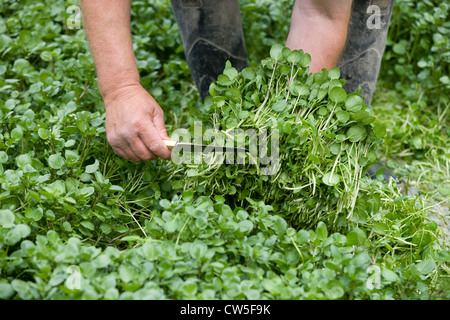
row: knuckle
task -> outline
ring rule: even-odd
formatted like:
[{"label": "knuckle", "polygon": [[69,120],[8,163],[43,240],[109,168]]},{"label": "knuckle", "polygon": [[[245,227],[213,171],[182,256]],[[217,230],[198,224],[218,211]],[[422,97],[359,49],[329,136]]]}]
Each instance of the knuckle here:
[{"label": "knuckle", "polygon": [[156,142],[150,142],[147,147],[148,147],[148,149],[152,152],[158,151],[161,147],[160,143],[159,143],[155,141]]},{"label": "knuckle", "polygon": [[143,130],[145,127],[145,121],[142,120],[144,119],[137,118],[132,120],[131,125],[134,130],[139,131]]}]

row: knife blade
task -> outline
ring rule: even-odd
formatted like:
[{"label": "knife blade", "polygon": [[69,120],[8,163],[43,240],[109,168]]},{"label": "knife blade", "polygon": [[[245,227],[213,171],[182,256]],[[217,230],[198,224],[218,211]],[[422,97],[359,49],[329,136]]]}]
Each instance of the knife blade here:
[{"label": "knife blade", "polygon": [[180,142],[175,140],[163,140],[164,144],[170,149],[168,150],[172,150],[175,148],[181,148],[184,150],[189,149],[187,150],[194,151],[201,150],[201,152],[221,151],[228,152],[249,152],[249,150],[245,148],[234,147],[222,146],[208,145],[188,143],[184,142]]}]

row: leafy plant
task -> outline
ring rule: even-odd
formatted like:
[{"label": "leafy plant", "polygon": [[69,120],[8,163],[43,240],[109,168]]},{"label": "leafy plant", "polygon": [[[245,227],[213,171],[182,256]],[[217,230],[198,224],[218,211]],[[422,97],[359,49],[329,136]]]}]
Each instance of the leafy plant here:
[{"label": "leafy plant", "polygon": [[[250,68],[239,74],[229,65],[211,91],[211,97],[201,106],[189,75],[175,21],[171,17],[169,1],[132,1],[132,27],[138,65],[144,86],[152,93],[164,109],[168,131],[192,126],[194,110],[201,109],[200,120],[216,114],[209,125],[224,130],[240,125],[279,130],[283,158],[277,176],[257,175],[261,164],[221,166],[213,176],[183,177],[189,171],[161,159],[140,164],[128,162],[115,155],[105,140],[103,106],[96,86],[95,70],[82,29],[69,29],[66,23],[71,14],[65,10],[75,2],[25,0],[20,2],[7,0],[0,3],[0,225],[0,299],[388,299],[448,299],[449,252],[443,229],[430,218],[437,191],[429,193],[424,185],[436,185],[445,205],[445,153],[445,104],[437,105],[438,113],[430,113],[430,122],[419,122],[413,111],[424,109],[420,101],[409,108],[392,108],[383,144],[378,143],[383,130],[377,129],[384,115],[378,111],[387,105],[365,106],[358,96],[343,94],[337,69],[312,75],[307,71],[308,55],[302,52],[288,52],[279,45],[272,46],[287,29],[288,13],[284,2],[245,0],[243,6],[244,28],[257,46],[249,44]],[[363,178],[363,168],[371,162],[353,154],[350,150],[395,150],[400,154],[400,140],[414,143],[418,130],[425,134],[422,144],[435,146],[425,153],[411,148],[412,157],[422,157],[422,162],[404,170],[426,169],[418,198],[402,194],[395,184]],[[356,201],[351,203],[352,215],[334,213],[344,199]],[[407,92],[388,91],[389,103],[396,104]],[[315,176],[316,193],[308,186],[299,190],[288,190],[283,187],[308,185]],[[343,160],[342,150],[357,158],[358,164]],[[401,137],[397,137],[405,119],[409,119]],[[246,190],[242,177],[253,180]],[[297,114],[291,117],[289,111],[295,104]],[[300,149],[299,139],[311,149]],[[353,118],[364,109],[364,118]],[[343,174],[350,167],[355,176]],[[297,205],[294,199],[309,199]],[[357,186],[351,186],[348,179],[356,180]],[[436,86],[436,93],[442,92],[443,86]],[[305,211],[311,220],[302,220]],[[348,144],[352,149],[337,148]],[[303,169],[308,175],[297,175]]]},{"label": "leafy plant", "polygon": [[[230,195],[229,200],[241,205],[247,197],[265,202],[275,207],[278,213],[286,216],[294,225],[303,227],[314,225],[322,219],[332,224],[341,215],[351,216],[359,190],[358,186],[367,169],[377,161],[376,146],[381,142],[382,134],[375,134],[382,131],[370,125],[374,120],[371,108],[363,103],[363,98],[357,93],[347,94],[342,87],[343,81],[337,68],[314,74],[309,73],[308,66],[311,59],[309,54],[296,50],[292,51],[280,45],[274,45],[271,49],[269,58],[262,60],[259,68],[246,68],[240,73],[228,63],[223,73],[210,88],[211,96],[206,99],[198,119],[204,122],[210,120],[207,126],[235,139],[244,139],[250,154],[244,161],[244,165],[237,164],[228,166],[206,159],[185,165],[187,172],[182,172],[183,189],[203,190],[206,194]],[[264,163],[265,153],[272,153],[273,163]],[[253,130],[256,138],[246,134],[247,129]],[[267,138],[257,136],[266,132]],[[254,142],[260,142],[259,148]],[[240,133],[234,137],[235,132]]]}]

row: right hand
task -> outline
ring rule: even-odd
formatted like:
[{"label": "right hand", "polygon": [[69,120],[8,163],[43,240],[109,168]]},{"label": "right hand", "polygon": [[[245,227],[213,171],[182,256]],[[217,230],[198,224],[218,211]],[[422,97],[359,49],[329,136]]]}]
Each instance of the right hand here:
[{"label": "right hand", "polygon": [[169,140],[165,127],[163,110],[148,92],[139,84],[130,84],[122,87],[109,94],[104,98],[106,110],[106,134],[108,142],[117,154],[123,158],[128,160],[132,160],[137,162],[150,160],[158,158],[166,159],[170,159],[171,155],[171,151],[166,147],[162,140]]}]

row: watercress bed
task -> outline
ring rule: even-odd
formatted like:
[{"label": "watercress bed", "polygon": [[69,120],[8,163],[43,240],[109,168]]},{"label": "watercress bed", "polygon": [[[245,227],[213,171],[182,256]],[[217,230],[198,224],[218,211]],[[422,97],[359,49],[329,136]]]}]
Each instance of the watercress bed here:
[{"label": "watercress bed", "polygon": [[[444,55],[438,56],[448,42],[441,17],[447,12],[439,1],[414,4],[406,0],[398,0],[395,8],[408,8],[403,15],[393,18],[394,24],[423,18],[435,24],[420,24],[411,37],[396,27],[389,37],[383,81],[393,81],[392,70],[402,71],[408,64],[399,47],[392,48],[397,42],[406,47],[414,44],[416,34],[419,38],[412,61],[429,61],[403,73],[414,82],[417,67],[429,69],[414,92],[405,82],[393,91],[392,82],[381,84],[372,106],[367,106],[358,94],[344,93],[338,68],[313,75],[308,71],[309,56],[304,52],[283,49],[292,1],[242,0],[241,7],[250,67],[239,73],[230,64],[211,88],[211,96],[201,105],[184,59],[181,41],[168,0],[132,2],[132,27],[136,58],[142,82],[164,109],[168,133],[180,128],[191,130],[195,120],[224,132],[250,128],[279,133],[279,164],[272,174],[261,174],[262,163],[211,166],[206,163],[179,164],[161,160],[138,163],[123,160],[112,151],[105,138],[104,107],[96,85],[95,70],[83,29],[66,27],[74,1],[3,0],[0,4],[0,207],[0,298],[14,300],[49,299],[449,299],[449,251],[441,220],[433,221],[437,202],[444,208],[448,203],[448,102],[445,98]],[[378,158],[389,161],[398,175],[419,190],[416,196],[402,193],[395,183],[365,177],[365,170]],[[435,50],[426,50],[426,45],[436,32]],[[430,61],[435,63],[440,77],[432,77]]]}]

